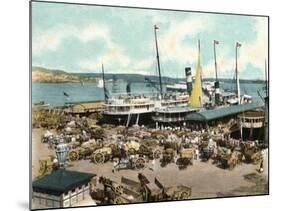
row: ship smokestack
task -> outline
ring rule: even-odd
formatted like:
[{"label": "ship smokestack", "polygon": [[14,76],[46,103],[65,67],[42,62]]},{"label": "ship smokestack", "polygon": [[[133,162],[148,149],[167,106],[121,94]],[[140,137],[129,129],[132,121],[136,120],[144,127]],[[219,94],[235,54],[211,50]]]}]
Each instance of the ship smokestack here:
[{"label": "ship smokestack", "polygon": [[189,95],[191,95],[192,89],[192,80],[191,69],[190,67],[186,67],[185,69],[186,79],[187,91]]},{"label": "ship smokestack", "polygon": [[131,82],[128,82],[126,88],[127,95],[130,96],[131,94]]}]

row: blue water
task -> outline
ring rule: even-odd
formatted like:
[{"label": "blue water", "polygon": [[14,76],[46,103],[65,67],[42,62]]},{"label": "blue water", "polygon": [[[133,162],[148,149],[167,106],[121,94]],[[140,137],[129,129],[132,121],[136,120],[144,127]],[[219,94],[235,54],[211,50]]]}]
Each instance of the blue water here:
[{"label": "blue water", "polygon": [[[96,83],[84,83],[83,85],[79,83],[61,83],[57,84],[53,83],[32,83],[32,101],[33,103],[41,101],[44,101],[49,104],[53,107],[58,106],[63,106],[67,102],[87,101],[104,100],[104,95],[103,88],[98,88]],[[240,83],[241,90],[241,94],[247,94],[252,96],[254,102],[260,102],[261,100],[256,90],[262,90],[264,84],[260,83]],[[131,88],[131,92],[136,93],[152,93],[156,94],[157,92],[154,88],[146,86],[146,83],[132,83]],[[122,82],[117,85],[117,91],[122,93],[126,92],[126,82]],[[226,89],[235,89],[235,84],[231,83],[222,83],[221,86]],[[110,94],[112,94],[112,84],[107,84],[106,87]],[[63,92],[68,93],[69,97],[65,97]]]},{"label": "blue water", "polygon": [[[97,84],[93,83],[84,83],[83,85],[79,83],[32,83],[32,104],[40,101],[44,101],[49,104],[53,107],[58,106],[63,106],[65,103],[70,102],[89,101],[104,100],[104,89],[97,87]],[[147,92],[156,94],[156,90],[150,87],[148,87],[143,83],[135,83],[131,85],[131,93],[142,93]],[[126,83],[118,83],[116,91],[118,92],[125,93],[126,91]],[[112,84],[107,84],[106,87],[109,93],[109,96],[112,95]],[[67,93],[68,97],[64,96],[64,92]]]}]

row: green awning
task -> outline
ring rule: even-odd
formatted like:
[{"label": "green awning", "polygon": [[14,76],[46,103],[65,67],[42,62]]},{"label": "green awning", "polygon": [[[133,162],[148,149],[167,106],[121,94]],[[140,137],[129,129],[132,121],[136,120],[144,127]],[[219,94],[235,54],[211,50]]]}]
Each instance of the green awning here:
[{"label": "green awning", "polygon": [[189,121],[200,121],[202,122],[209,121],[222,118],[225,117],[230,116],[244,112],[255,109],[260,108],[263,106],[261,103],[247,103],[249,104],[234,105],[232,106],[219,108],[207,110],[199,112],[191,113],[186,115],[186,120]]}]

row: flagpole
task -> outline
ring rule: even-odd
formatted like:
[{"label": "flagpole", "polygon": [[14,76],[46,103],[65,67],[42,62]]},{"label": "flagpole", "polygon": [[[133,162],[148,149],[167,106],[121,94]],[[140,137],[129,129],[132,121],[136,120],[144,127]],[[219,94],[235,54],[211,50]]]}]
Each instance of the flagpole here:
[{"label": "flagpole", "polygon": [[265,59],[265,83],[266,95],[267,98],[268,94],[268,82],[267,79],[268,81],[267,76],[267,62]]},{"label": "flagpole", "polygon": [[[201,62],[201,55],[200,42],[200,38],[198,41],[198,50],[199,56],[198,54],[199,60],[199,67],[200,75],[201,85],[202,86],[203,81],[202,79],[202,75]],[[203,104],[203,100],[202,97],[199,96],[200,100],[199,98],[201,106],[201,108]],[[203,88],[201,87],[201,89]]]},{"label": "flagpole", "polygon": [[159,79],[160,87],[160,91],[161,99],[163,94],[162,88],[162,84],[161,73],[160,64],[159,57],[158,46],[157,39],[157,35],[156,31],[158,28],[155,24],[154,27],[154,33],[155,37],[156,51],[157,63],[158,67]]},{"label": "flagpole", "polygon": [[214,57],[215,67],[216,81],[218,81],[217,68],[216,54],[216,42],[215,40],[213,44],[214,46]]},{"label": "flagpole", "polygon": [[238,63],[237,59],[238,61],[238,55],[237,57],[238,53],[238,48],[239,46],[237,45],[241,45],[237,42],[236,41],[236,46],[235,50],[236,48],[235,55],[235,59],[236,57],[235,61],[235,65],[236,79],[236,86],[237,92],[238,104],[242,103],[240,101],[240,91],[239,80],[238,67]]},{"label": "flagpole", "polygon": [[218,41],[214,40],[213,46],[214,48],[214,54],[215,70],[216,77],[215,86],[215,104],[218,105],[220,104],[220,95],[219,84],[217,70],[216,52],[216,46],[218,43]]}]

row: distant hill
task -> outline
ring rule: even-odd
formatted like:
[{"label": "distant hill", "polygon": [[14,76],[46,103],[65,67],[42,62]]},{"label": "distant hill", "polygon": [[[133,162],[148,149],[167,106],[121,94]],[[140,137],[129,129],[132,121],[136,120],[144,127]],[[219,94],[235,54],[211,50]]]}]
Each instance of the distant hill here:
[{"label": "distant hill", "polygon": [[[49,69],[41,67],[34,66],[32,69],[32,81],[39,83],[70,83],[93,82],[97,82],[97,78],[102,78],[102,73],[69,73],[62,70]],[[105,79],[108,80],[113,79],[113,76],[115,76],[115,79],[133,82],[144,82],[148,79],[157,84],[159,80],[158,76],[154,75],[128,74],[121,74],[105,73]],[[162,84],[169,84],[176,83],[180,81],[185,81],[185,78],[173,78],[164,76],[162,79]],[[264,80],[252,80],[240,79],[240,83],[264,83]],[[224,82],[231,82],[235,83],[234,79],[219,79],[219,81]],[[214,81],[214,78],[203,78],[203,81]]]},{"label": "distant hill", "polygon": [[32,67],[32,82],[39,83],[72,83],[91,82],[96,82],[96,79],[93,77],[83,76],[75,74],[68,73],[64,71],[60,70],[51,70],[46,68],[40,67],[35,67]]}]

